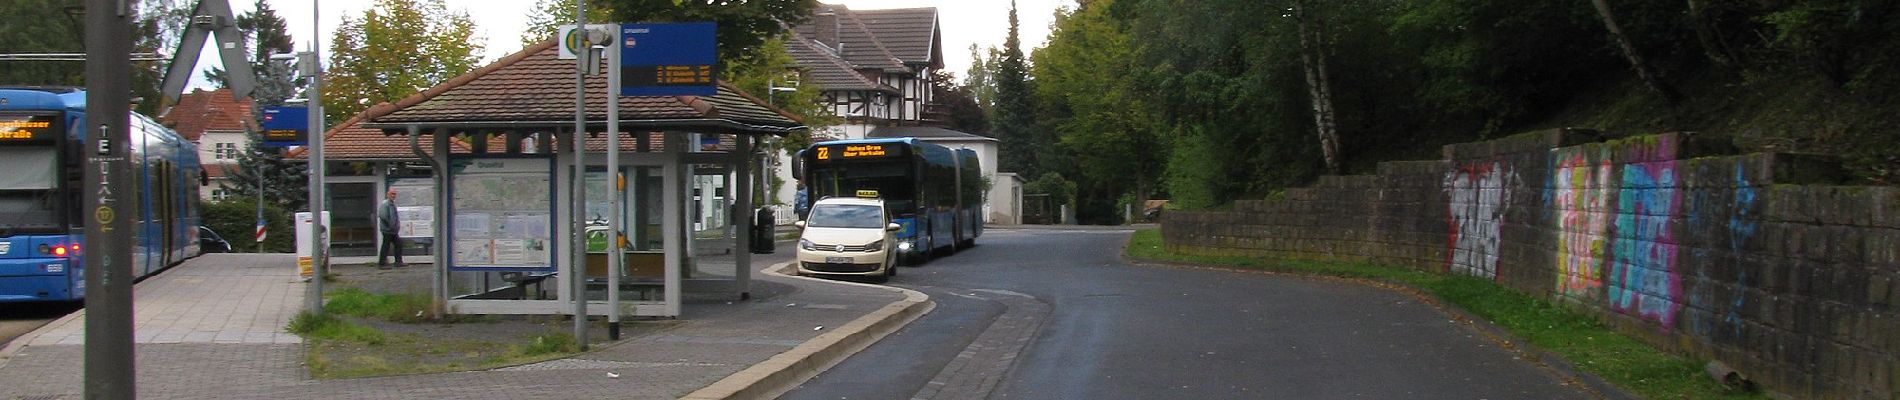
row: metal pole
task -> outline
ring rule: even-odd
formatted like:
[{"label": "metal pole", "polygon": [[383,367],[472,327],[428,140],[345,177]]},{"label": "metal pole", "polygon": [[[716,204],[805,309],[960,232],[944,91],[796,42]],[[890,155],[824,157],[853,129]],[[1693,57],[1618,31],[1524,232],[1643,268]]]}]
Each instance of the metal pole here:
[{"label": "metal pole", "polygon": [[[267,228],[265,221],[263,212],[264,194],[264,173],[263,164],[260,160],[257,166],[255,178],[257,184],[256,201],[256,221],[262,227]],[[264,244],[263,238],[257,236],[257,232],[253,232],[256,252],[260,254],[264,252],[263,248]],[[259,136],[256,140],[262,140]]]},{"label": "metal pole", "polygon": [[[306,310],[317,315],[323,314],[323,283],[327,270],[327,229],[324,178],[326,174],[323,152],[324,137],[321,92],[321,82],[322,68],[317,40],[310,40],[311,50],[301,62],[309,66],[305,70],[309,72],[310,86],[306,94],[309,144],[308,164],[309,176],[308,202],[312,220],[312,278],[306,289]],[[312,4],[313,18],[313,37],[318,37],[318,2],[313,0]]]},{"label": "metal pole", "polygon": [[616,27],[614,37],[607,48],[609,68],[607,90],[608,100],[607,107],[607,165],[612,187],[609,197],[610,218],[608,224],[610,234],[609,245],[607,299],[609,304],[608,319],[609,340],[619,340],[621,270],[623,262],[622,233],[623,212],[621,200],[626,190],[625,177],[621,176],[619,161],[619,88],[621,84],[620,63],[623,44],[620,38],[623,30]]},{"label": "metal pole", "polygon": [[129,179],[130,116],[130,63],[127,56],[132,38],[130,27],[131,5],[121,0],[87,0],[85,47],[91,60],[84,68],[89,100],[86,105],[89,126],[82,127],[90,133],[86,147],[91,154],[81,190],[96,206],[88,213],[94,220],[85,224],[85,251],[86,309],[84,359],[84,396],[88,399],[131,399],[136,397],[135,358],[133,343],[132,219],[136,206],[115,204],[119,194],[132,193]]},{"label": "metal pole", "polygon": [[583,63],[593,62],[589,32],[585,31],[587,27],[585,0],[575,0],[576,12],[575,23],[579,29],[580,43],[576,67],[576,93],[575,126],[572,139],[574,163],[572,224],[575,228],[572,243],[573,248],[568,277],[570,297],[574,307],[573,317],[574,333],[581,351],[586,351],[588,347],[587,319],[584,277],[586,250],[586,209],[585,186],[586,182],[585,141],[587,132],[585,114],[585,72],[592,67]]}]

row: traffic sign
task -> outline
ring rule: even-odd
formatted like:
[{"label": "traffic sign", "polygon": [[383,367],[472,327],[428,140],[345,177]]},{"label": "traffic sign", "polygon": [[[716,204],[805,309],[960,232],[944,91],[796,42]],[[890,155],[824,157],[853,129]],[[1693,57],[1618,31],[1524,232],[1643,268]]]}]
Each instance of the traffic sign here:
[{"label": "traffic sign", "polygon": [[665,96],[682,95],[711,96],[716,94],[715,76],[713,68],[717,60],[716,35],[716,24],[709,22],[686,23],[630,23],[621,25],[620,90],[622,96]]}]

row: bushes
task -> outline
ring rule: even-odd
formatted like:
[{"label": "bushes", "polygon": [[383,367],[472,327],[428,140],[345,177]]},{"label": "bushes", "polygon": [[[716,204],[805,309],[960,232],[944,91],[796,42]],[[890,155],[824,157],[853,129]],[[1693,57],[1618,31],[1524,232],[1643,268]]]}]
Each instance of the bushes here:
[{"label": "bushes", "polygon": [[[257,252],[257,246],[253,235],[256,221],[257,205],[254,198],[233,198],[222,201],[206,201],[201,203],[201,224],[214,230],[232,244],[234,252]],[[295,252],[295,235],[291,219],[294,215],[267,201],[264,205],[263,214],[267,222],[267,236],[264,246],[264,252],[279,253]]]}]

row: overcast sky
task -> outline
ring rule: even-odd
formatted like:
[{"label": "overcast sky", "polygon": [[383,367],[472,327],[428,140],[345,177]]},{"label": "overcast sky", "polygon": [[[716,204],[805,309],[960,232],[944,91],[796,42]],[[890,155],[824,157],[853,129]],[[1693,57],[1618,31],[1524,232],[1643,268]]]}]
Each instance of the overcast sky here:
[{"label": "overcast sky", "polygon": [[[961,77],[965,75],[970,63],[969,45],[1001,47],[1007,33],[1007,11],[1011,0],[820,0],[825,3],[845,5],[852,9],[868,9],[936,7],[939,11],[946,68]],[[536,0],[444,0],[450,9],[468,12],[477,26],[479,35],[485,36],[485,59],[491,61],[519,50],[521,33]],[[1073,7],[1074,0],[1018,0],[1021,37],[1025,52],[1041,46],[1049,33],[1049,26],[1058,7]],[[287,26],[299,51],[308,50],[311,28],[312,0],[270,0],[273,9],[287,21]],[[325,47],[326,59],[331,36],[344,16],[360,17],[374,0],[322,0],[319,5],[321,28],[319,45]],[[207,46],[198,67],[201,72],[218,63],[216,54]],[[252,1],[230,0],[236,14],[248,12],[253,6]],[[210,88],[200,72],[193,76],[192,87]]]}]

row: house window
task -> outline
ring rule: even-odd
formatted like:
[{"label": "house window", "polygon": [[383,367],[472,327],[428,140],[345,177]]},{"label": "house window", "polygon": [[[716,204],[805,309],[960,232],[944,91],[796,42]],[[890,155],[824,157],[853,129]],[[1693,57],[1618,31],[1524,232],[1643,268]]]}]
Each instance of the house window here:
[{"label": "house window", "polygon": [[235,143],[216,143],[214,146],[215,151],[214,158],[219,160],[232,159],[236,159],[237,156]]},{"label": "house window", "polygon": [[220,188],[212,190],[211,194],[212,199],[216,201],[222,201],[228,199],[230,196],[230,190]]}]

